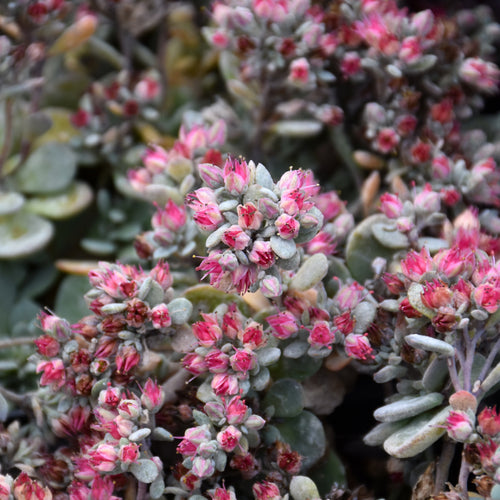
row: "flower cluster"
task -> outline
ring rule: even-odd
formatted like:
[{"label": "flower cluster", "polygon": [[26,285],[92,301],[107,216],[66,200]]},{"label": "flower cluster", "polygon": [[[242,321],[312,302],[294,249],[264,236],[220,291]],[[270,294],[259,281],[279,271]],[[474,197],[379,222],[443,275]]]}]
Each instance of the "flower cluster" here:
[{"label": "flower cluster", "polygon": [[268,297],[276,297],[283,293],[280,271],[296,270],[300,262],[299,244],[306,243],[316,235],[323,225],[323,214],[313,205],[312,196],[318,193],[319,188],[310,171],[292,170],[284,174],[275,185],[268,171],[263,165],[229,157],[222,168],[212,164],[200,164],[200,174],[206,185],[187,196],[187,203],[193,211],[193,219],[202,230],[212,232],[205,243],[209,252],[198,268],[209,276],[211,285],[228,292],[242,293],[259,289]]}]

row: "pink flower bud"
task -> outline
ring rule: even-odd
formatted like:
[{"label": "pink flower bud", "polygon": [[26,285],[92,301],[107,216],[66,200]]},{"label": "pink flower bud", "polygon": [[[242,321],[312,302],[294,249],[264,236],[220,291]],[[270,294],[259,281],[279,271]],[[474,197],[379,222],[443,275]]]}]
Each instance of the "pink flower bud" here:
[{"label": "pink flower bud", "polygon": [[478,418],[478,423],[482,434],[493,437],[497,436],[500,432],[500,414],[496,410],[496,406],[492,407],[486,407],[479,413]]},{"label": "pink flower bud", "polygon": [[212,349],[205,357],[205,362],[208,369],[211,373],[222,373],[226,372],[229,365],[229,356],[225,353],[217,349]]},{"label": "pink flower bud", "polygon": [[216,320],[213,316],[208,315],[204,315],[205,321],[201,321],[193,324],[192,331],[193,329],[193,333],[198,340],[200,346],[207,347],[211,347],[215,345],[222,337],[222,332]]},{"label": "pink flower bud", "polygon": [[117,387],[112,387],[109,382],[107,389],[103,390],[99,393],[99,405],[106,406],[110,408],[114,408],[118,405],[121,400],[121,389]]},{"label": "pink flower bud", "polygon": [[242,250],[246,248],[249,244],[251,240],[250,236],[243,231],[239,225],[233,225],[224,231],[221,240],[228,246],[233,249]]},{"label": "pink flower bud", "polygon": [[33,341],[37,347],[38,352],[43,356],[54,357],[58,354],[59,350],[59,342],[50,335],[44,335]]},{"label": "pink flower bud", "polygon": [[166,150],[159,146],[153,146],[153,149],[149,149],[142,158],[142,160],[146,168],[150,173],[155,174],[162,173],[165,169],[167,165],[169,159],[169,155]]},{"label": "pink flower bud", "polygon": [[200,457],[199,456],[193,459],[193,465],[191,469],[191,472],[201,479],[209,477],[215,472],[215,467],[214,462],[212,459]]},{"label": "pink flower bud", "polygon": [[238,219],[238,224],[242,229],[246,229],[255,230],[259,229],[262,223],[264,216],[257,208],[253,203],[249,202],[244,205],[240,205],[237,207]]},{"label": "pink flower bud", "polygon": [[274,483],[267,481],[260,483],[255,483],[252,488],[253,493],[256,500],[281,500],[281,495],[278,486]]},{"label": "pink flower bud", "polygon": [[412,64],[418,61],[422,55],[422,49],[419,38],[415,36],[410,36],[403,39],[399,53],[399,58],[404,62],[408,64]]},{"label": "pink flower bud", "polygon": [[274,264],[275,260],[275,256],[270,244],[268,241],[260,240],[256,240],[253,244],[252,249],[248,255],[249,260],[254,263],[258,265],[262,269],[268,269]]},{"label": "pink flower bud", "polygon": [[427,249],[424,246],[419,253],[413,250],[408,253],[406,257],[401,263],[402,273],[408,278],[413,281],[419,281],[420,277],[427,272],[434,269],[433,262]]},{"label": "pink flower bud", "polygon": [[302,57],[293,61],[290,66],[290,72],[288,78],[289,81],[295,85],[300,86],[305,86],[309,82],[310,76],[309,72],[310,68],[309,63],[306,58]]},{"label": "pink flower bud", "polygon": [[40,385],[50,385],[54,389],[58,389],[62,387],[66,382],[66,375],[64,363],[61,359],[56,359],[51,361],[43,361],[39,362],[36,371],[38,373],[43,372],[43,373],[40,379]]},{"label": "pink flower bud", "polygon": [[235,349],[235,354],[230,357],[231,368],[232,367],[234,371],[245,375],[257,365],[257,361],[256,356],[251,350],[247,349]]},{"label": "pink flower bud", "polygon": [[166,304],[159,304],[151,310],[151,318],[152,324],[155,329],[160,329],[165,328],[171,325],[171,319],[169,313],[168,308]]},{"label": "pink flower bud", "polygon": [[215,165],[208,163],[201,163],[198,165],[198,169],[200,176],[205,184],[211,188],[215,189],[223,185],[222,169]]},{"label": "pink flower bud", "polygon": [[261,417],[258,415],[250,415],[245,421],[245,427],[249,429],[260,430],[266,423],[265,419]]},{"label": "pink flower bud", "polygon": [[474,290],[473,295],[475,301],[477,305],[485,309],[488,313],[492,314],[497,311],[498,307],[500,303],[500,288],[497,284],[497,282],[490,283],[485,283],[480,285]]},{"label": "pink flower bud", "polygon": [[385,154],[389,153],[399,144],[400,138],[394,129],[386,127],[381,129],[378,134],[375,140],[374,147],[377,151]]},{"label": "pink flower bud", "polygon": [[459,75],[462,80],[471,85],[472,85],[485,92],[493,92],[498,86],[500,79],[500,71],[494,63],[484,61],[484,60],[478,57],[464,59],[459,69]]},{"label": "pink flower bud", "polygon": [[240,424],[244,422],[249,412],[249,409],[245,402],[241,400],[240,396],[235,396],[226,404],[226,408],[225,410],[227,421],[230,424],[236,425]]},{"label": "pink flower bud", "polygon": [[239,389],[237,377],[235,375],[223,374],[215,374],[212,380],[211,385],[216,395],[220,396],[233,395],[238,393]]},{"label": "pink flower bud", "polygon": [[403,208],[403,204],[397,195],[395,195],[388,193],[384,193],[380,198],[381,205],[380,209],[388,218],[392,219],[400,217],[402,213]]},{"label": "pink flower bud", "polygon": [[264,277],[261,281],[260,286],[260,290],[263,295],[268,298],[274,298],[282,295],[283,291],[282,282],[275,276],[271,276],[269,275]]},{"label": "pink flower bud", "polygon": [[243,193],[247,189],[250,178],[250,169],[245,160],[239,160],[232,158],[228,158],[223,169],[223,175],[225,187],[231,194],[235,195]]},{"label": "pink flower bud", "polygon": [[296,237],[299,231],[300,225],[298,221],[293,217],[286,214],[282,214],[275,220],[275,225],[278,229],[279,235],[284,239],[291,239]]},{"label": "pink flower bud", "polygon": [[150,378],[148,378],[142,390],[141,401],[142,405],[151,412],[156,412],[160,409],[163,404],[165,399],[165,395],[163,390],[161,386],[155,382]]},{"label": "pink flower bud", "polygon": [[117,452],[115,448],[112,444],[106,443],[101,443],[92,449],[88,452],[89,458],[90,463],[93,468],[99,472],[110,472],[115,468],[117,464],[118,456]]},{"label": "pink flower bud", "polygon": [[269,324],[273,330],[273,336],[279,339],[286,339],[290,337],[298,331],[299,327],[294,315],[288,311],[284,311],[274,315],[269,316],[265,319]]},{"label": "pink flower bud", "polygon": [[189,353],[182,359],[182,364],[184,368],[195,375],[198,375],[205,372],[208,368],[205,362],[204,357],[198,354],[194,353]]},{"label": "pink flower bud", "polygon": [[472,434],[474,430],[474,418],[466,411],[456,410],[458,411],[451,411],[446,421],[446,429],[449,437],[454,440],[460,442],[466,442]]}]

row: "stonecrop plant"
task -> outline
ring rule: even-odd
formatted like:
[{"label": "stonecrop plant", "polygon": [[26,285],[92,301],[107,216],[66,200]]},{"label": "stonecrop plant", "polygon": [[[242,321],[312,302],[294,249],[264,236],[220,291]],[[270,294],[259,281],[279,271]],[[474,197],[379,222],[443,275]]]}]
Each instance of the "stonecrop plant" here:
[{"label": "stonecrop plant", "polygon": [[211,500],[500,499],[500,136],[498,108],[500,23],[496,2],[459,9],[444,2],[377,0],[216,0],[212,2],[145,0],[22,0],[0,4],[0,445],[0,500],[174,499]]}]

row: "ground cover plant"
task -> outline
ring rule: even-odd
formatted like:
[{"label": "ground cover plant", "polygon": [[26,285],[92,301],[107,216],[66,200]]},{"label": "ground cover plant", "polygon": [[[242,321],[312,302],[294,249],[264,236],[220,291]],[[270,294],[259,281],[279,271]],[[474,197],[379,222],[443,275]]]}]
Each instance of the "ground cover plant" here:
[{"label": "ground cover plant", "polygon": [[497,5],[398,2],[391,0],[218,0],[212,2],[145,0],[22,0],[0,4],[0,499],[289,499],[500,499],[500,264],[500,127],[496,97],[499,82]]}]

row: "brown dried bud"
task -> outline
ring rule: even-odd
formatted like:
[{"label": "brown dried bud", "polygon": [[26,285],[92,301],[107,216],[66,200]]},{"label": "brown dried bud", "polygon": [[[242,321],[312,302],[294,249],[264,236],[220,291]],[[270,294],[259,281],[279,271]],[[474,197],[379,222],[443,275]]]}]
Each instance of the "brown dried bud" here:
[{"label": "brown dried bud", "polygon": [[462,390],[450,395],[449,402],[453,409],[457,411],[464,411],[471,410],[475,412],[477,405],[477,401],[474,395],[467,391]]}]

